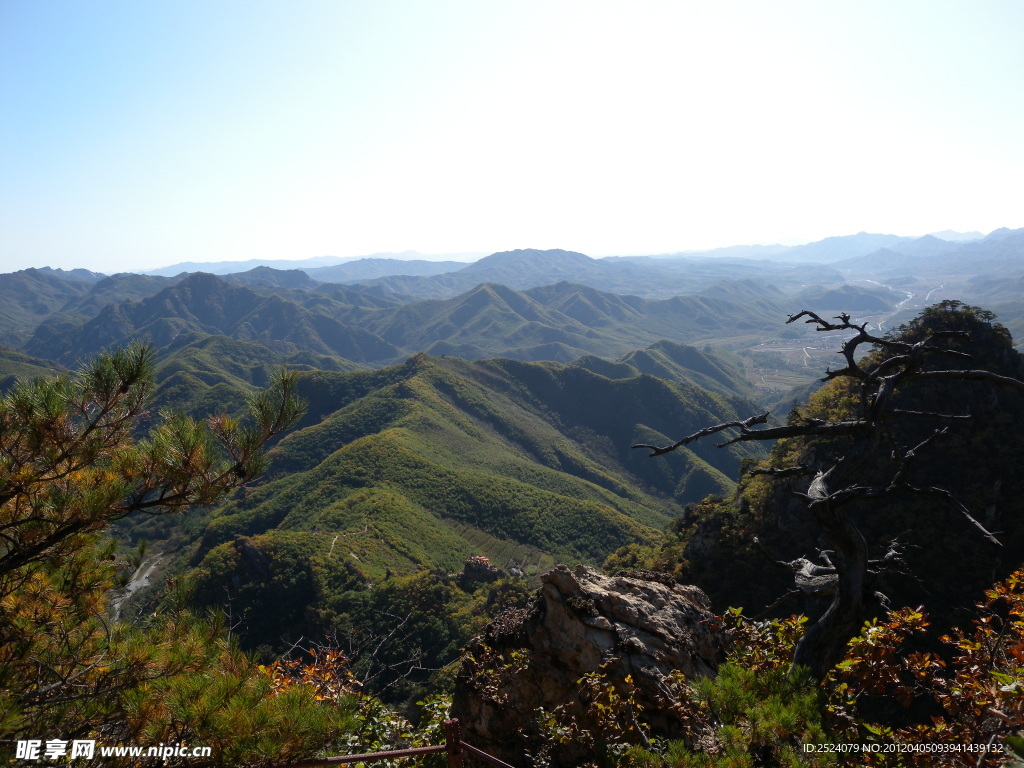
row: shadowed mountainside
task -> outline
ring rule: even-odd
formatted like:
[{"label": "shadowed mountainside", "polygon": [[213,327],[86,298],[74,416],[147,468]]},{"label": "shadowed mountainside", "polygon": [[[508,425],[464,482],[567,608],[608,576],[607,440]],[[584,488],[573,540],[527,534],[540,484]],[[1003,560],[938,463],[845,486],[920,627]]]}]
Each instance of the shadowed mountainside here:
[{"label": "shadowed mountainside", "polygon": [[343,556],[355,555],[355,566],[368,578],[380,578],[387,568],[397,573],[437,566],[453,569],[468,555],[484,551],[504,567],[510,557],[543,554],[574,561],[596,562],[626,541],[652,541],[679,505],[728,489],[742,457],[757,454],[747,447],[686,451],[674,465],[656,464],[628,447],[635,441],[660,441],[713,419],[735,418],[755,407],[747,401],[629,371],[628,378],[611,379],[579,367],[498,359],[475,362],[417,354],[403,364],[375,371],[301,374],[300,392],[309,400],[309,412],[299,427],[275,448],[269,482],[216,510],[202,529],[200,554],[241,536],[278,532],[329,532],[324,547],[337,535]]},{"label": "shadowed mountainside", "polygon": [[[304,351],[370,365],[385,365],[420,350],[472,359],[502,356],[525,360],[551,359],[567,363],[583,355],[616,356],[664,339],[682,343],[760,333],[786,315],[779,291],[750,282],[713,286],[702,294],[657,300],[608,293],[566,282],[519,292],[499,284],[483,284],[450,299],[406,302],[370,289],[320,285],[313,290],[241,285],[199,272],[138,301],[105,305],[93,317],[57,315],[40,324],[31,338],[21,347],[24,352],[68,364],[111,347],[144,338],[159,349],[171,346],[182,336],[219,335],[266,346],[276,355],[289,356]],[[152,289],[153,284],[134,286],[139,291]],[[146,276],[143,281],[171,280]]]},{"label": "shadowed mountainside", "polygon": [[314,312],[275,294],[263,295],[247,287],[235,285],[212,275],[197,272],[174,285],[140,301],[106,306],[94,317],[76,329],[40,327],[23,349],[31,354],[69,362],[82,357],[94,355],[105,348],[123,344],[132,339],[146,339],[159,348],[167,346],[183,333],[222,335],[244,341],[263,343],[278,352],[292,353],[306,351],[360,361],[392,359],[399,353],[393,346],[361,328],[346,325],[328,316]]},{"label": "shadowed mountainside", "polygon": [[683,511],[681,504],[730,489],[741,459],[761,454],[751,446],[679,452],[675,465],[657,465],[629,447],[635,440],[661,442],[711,419],[736,417],[753,407],[750,402],[623,369],[624,377],[612,379],[579,367],[498,359],[475,362],[417,354],[402,364],[377,370],[340,373],[316,371],[300,374],[300,393],[309,400],[309,411],[297,428],[276,446],[268,480],[213,510],[193,512],[178,530],[170,573],[189,573],[198,604],[241,613],[241,641],[250,647],[304,634],[313,638],[347,626],[369,598],[371,585],[424,572],[457,573],[470,556],[484,555],[501,568],[518,567],[528,575],[543,572],[559,562],[596,564],[626,543],[656,543],[666,522]]}]

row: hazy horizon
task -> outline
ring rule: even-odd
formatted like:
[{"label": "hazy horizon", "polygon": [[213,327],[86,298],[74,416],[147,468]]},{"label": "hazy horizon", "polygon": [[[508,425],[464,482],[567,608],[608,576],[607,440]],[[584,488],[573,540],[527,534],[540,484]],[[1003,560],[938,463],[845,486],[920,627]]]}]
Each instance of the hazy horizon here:
[{"label": "hazy horizon", "polygon": [[[215,274],[227,274],[235,271],[221,268],[226,265],[236,264],[249,269],[265,264],[277,269],[300,268],[309,268],[334,265],[364,259],[376,259],[440,261],[454,261],[468,264],[502,251],[491,251],[474,253],[426,254],[411,250],[402,252],[381,252],[342,257],[327,255],[289,259],[224,259],[205,261],[188,260],[148,268],[118,270],[122,272],[134,272],[142,274],[179,274],[171,268],[182,268],[210,266]],[[822,241],[795,240],[788,243],[752,243],[734,244],[705,249],[682,249],[663,253],[603,254],[584,254],[592,258],[655,257],[686,256],[692,254],[696,256],[726,257],[732,254],[714,252],[738,249],[781,246],[787,249]],[[897,233],[853,233],[849,235],[832,235],[821,240],[827,240],[864,234],[884,234],[915,238],[930,235],[953,242],[965,242],[986,237],[991,232],[957,232],[950,229],[920,235],[901,235]],[[70,267],[53,267],[47,264],[39,264],[35,268],[50,268],[68,271],[76,269],[90,269],[81,265]],[[508,251],[523,250],[552,250],[575,251],[570,248],[538,249],[522,248],[512,248]],[[772,256],[761,256],[751,255],[744,258],[772,260]],[[90,270],[101,274],[103,270]]]},{"label": "hazy horizon", "polygon": [[1007,0],[978,5],[949,2],[837,5],[791,0],[727,4],[649,0],[630,5],[526,0],[511,6],[455,0],[338,3],[316,0],[285,6],[263,0],[142,4],[119,0],[68,6],[12,0],[0,5],[0,272],[38,266],[106,272],[147,271],[179,263],[365,256],[380,252],[489,253],[526,247],[571,249],[592,255],[652,255],[752,244],[808,242],[862,231],[910,236],[943,230],[982,231],[1023,226],[1024,106],[1015,96],[1024,81],[1024,6]]}]

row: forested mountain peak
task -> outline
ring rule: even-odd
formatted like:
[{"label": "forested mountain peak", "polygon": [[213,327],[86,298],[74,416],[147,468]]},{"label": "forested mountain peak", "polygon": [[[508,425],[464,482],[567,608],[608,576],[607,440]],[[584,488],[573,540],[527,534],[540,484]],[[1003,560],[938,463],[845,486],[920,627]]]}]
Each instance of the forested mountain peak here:
[{"label": "forested mountain peak", "polygon": [[721,281],[699,291],[700,295],[727,299],[733,301],[742,301],[748,299],[783,299],[787,295],[773,284],[749,278],[735,280]]},{"label": "forested mountain peak", "polygon": [[982,239],[992,241],[1001,241],[1005,240],[1009,237],[1017,235],[1024,235],[1024,228],[1012,229],[1005,227],[1000,227],[987,235]]},{"label": "forested mountain peak", "polygon": [[688,345],[679,344],[666,340],[662,340],[644,349],[635,351],[619,358],[620,362],[633,366],[638,371],[662,378],[681,381],[688,381],[715,392],[727,395],[754,396],[754,391],[746,379],[741,363],[727,352],[707,346],[702,349]]},{"label": "forested mountain peak", "polygon": [[0,335],[8,345],[19,346],[38,324],[70,302],[88,293],[91,284],[83,281],[63,279],[46,270],[30,268],[1,276],[0,282]]},{"label": "forested mountain peak", "polygon": [[336,265],[317,267],[306,267],[302,269],[311,277],[319,281],[330,282],[348,283],[395,275],[420,276],[430,276],[456,271],[465,267],[465,263],[458,261],[437,261],[417,259],[413,260],[386,258],[362,258]]},{"label": "forested mountain peak", "polygon": [[467,266],[461,271],[469,273],[497,268],[509,268],[526,269],[539,268],[547,270],[556,269],[578,269],[592,264],[595,260],[581,253],[557,249],[544,250],[532,249],[517,249],[510,251],[498,252],[483,258]]},{"label": "forested mountain peak", "polygon": [[301,289],[310,289],[320,285],[318,281],[310,277],[305,271],[298,269],[277,269],[265,266],[259,266],[247,271],[225,275],[225,279],[247,285]]},{"label": "forested mountain peak", "polygon": [[228,336],[237,339],[265,343],[284,351],[295,352],[301,350],[359,360],[388,360],[398,355],[397,349],[368,331],[346,325],[328,316],[310,311],[276,294],[264,294],[207,273],[194,273],[154,295],[117,305],[108,305],[82,326],[54,333],[43,325],[25,346],[25,351],[59,360],[71,361],[134,338],[145,338],[158,347],[164,347],[185,332]]},{"label": "forested mountain peak", "polygon": [[37,269],[38,273],[47,274],[62,279],[72,281],[78,281],[90,283],[94,283],[99,281],[106,277],[104,274],[81,268],[66,270],[60,268],[42,267]]},{"label": "forested mountain peak", "polygon": [[[1024,479],[1018,471],[1023,451],[1012,425],[1024,422],[1024,393],[969,374],[962,381],[950,374],[909,380],[890,405],[904,415],[887,426],[887,447],[873,463],[863,466],[857,480],[862,487],[887,488],[900,470],[902,452],[918,447],[902,481],[917,488],[946,489],[957,502],[951,503],[944,495],[880,494],[846,506],[867,540],[870,558],[880,558],[895,546],[907,571],[903,577],[893,574],[877,587],[896,605],[925,605],[938,623],[956,622],[988,584],[1018,568],[1024,544]],[[650,560],[707,590],[718,605],[743,603],[759,610],[792,588],[792,575],[765,567],[764,552],[781,561],[832,548],[801,500],[813,475],[789,476],[750,473],[743,476],[734,498],[707,502],[678,525],[672,541]],[[1011,335],[986,311],[946,300],[886,337],[907,344],[926,343],[931,352],[919,352],[921,371],[988,371],[1011,379],[1024,380],[1024,357],[1014,349]],[[831,456],[859,456],[865,447],[837,437],[806,435],[779,439],[761,470],[778,471],[788,467],[829,465]],[[789,416],[790,425],[858,418],[866,406],[859,398],[859,379],[834,378]],[[892,373],[900,348],[874,349],[859,364],[863,370]],[[996,531],[1002,547],[995,547],[963,517],[958,502],[988,530]],[[782,612],[807,611],[817,616],[824,607],[810,598],[781,607]]]},{"label": "forested mountain peak", "polygon": [[811,286],[798,293],[795,298],[802,306],[814,306],[823,311],[845,311],[861,313],[880,313],[891,310],[901,296],[886,288],[857,286],[848,284],[836,287]]},{"label": "forested mountain peak", "polygon": [[647,302],[636,296],[602,291],[592,287],[568,281],[560,281],[553,284],[524,290],[525,295],[535,298],[546,306],[554,308],[584,323],[600,325],[602,321],[614,318],[619,320],[636,319],[642,311]]},{"label": "forested mountain peak", "polygon": [[[207,606],[221,604],[227,586],[248,618],[241,636],[244,644],[276,643],[297,633],[322,634],[332,621],[347,622],[369,594],[367,585],[426,569],[457,571],[468,556],[484,554],[501,568],[517,567],[533,575],[564,560],[597,563],[624,540],[650,543],[681,504],[730,489],[727,477],[751,451],[745,446],[720,452],[709,446],[686,452],[674,467],[658,467],[628,448],[636,439],[665,439],[665,433],[754,407],[743,399],[722,397],[692,385],[660,380],[623,365],[621,378],[611,378],[580,367],[499,359],[475,361],[419,353],[396,365],[377,370],[340,373],[313,371],[300,374],[298,392],[310,403],[306,417],[274,450],[269,480],[194,523],[191,554],[198,601]],[[281,587],[269,589],[240,553],[240,536]]]},{"label": "forested mountain peak", "polygon": [[855,235],[831,237],[816,242],[794,247],[785,253],[786,260],[803,261],[814,261],[828,263],[865,254],[883,247],[892,247],[898,244],[911,242],[917,238],[885,234],[861,232]]}]

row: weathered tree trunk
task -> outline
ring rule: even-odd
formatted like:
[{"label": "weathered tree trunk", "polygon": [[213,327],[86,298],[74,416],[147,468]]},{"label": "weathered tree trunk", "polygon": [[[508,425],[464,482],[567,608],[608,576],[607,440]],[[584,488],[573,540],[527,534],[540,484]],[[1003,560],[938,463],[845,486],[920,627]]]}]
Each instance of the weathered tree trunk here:
[{"label": "weathered tree trunk", "polygon": [[834,562],[839,582],[832,603],[826,611],[806,632],[797,644],[792,667],[807,667],[816,680],[822,680],[829,670],[843,658],[849,640],[858,634],[867,616],[865,601],[865,582],[868,566],[867,541],[849,519],[842,506],[830,503],[828,482],[831,471],[817,474],[809,489],[810,509],[828,536],[834,549]]},{"label": "weathered tree trunk", "polygon": [[[833,588],[823,576],[835,574],[834,599],[824,614],[810,627],[795,649],[794,668],[805,667],[819,681],[843,658],[848,642],[858,634],[868,614],[868,603],[878,595],[868,588],[869,569],[866,541],[844,511],[848,502],[878,501],[900,495],[937,498],[952,506],[995,547],[1001,544],[946,488],[911,485],[907,477],[918,453],[946,431],[944,427],[910,448],[897,447],[889,426],[902,419],[962,420],[970,414],[897,409],[897,390],[905,381],[983,381],[1024,391],[1024,381],[985,370],[959,368],[974,358],[968,352],[933,343],[940,340],[969,340],[970,334],[965,330],[930,328],[922,336],[911,333],[905,339],[873,336],[867,332],[868,324],[855,325],[848,313],[841,313],[834,324],[805,309],[787,320],[791,323],[803,318],[820,332],[850,331],[856,334],[841,347],[847,367],[827,371],[823,381],[846,377],[859,383],[859,403],[838,418],[824,419],[797,414],[785,426],[755,427],[767,424],[768,413],[699,430],[665,447],[637,443],[633,448],[650,448],[652,457],[671,452],[695,440],[730,429],[740,432],[719,447],[746,441],[799,437],[845,438],[847,451],[828,471],[819,471],[805,496],[808,507],[829,538],[835,553],[829,568],[815,567],[802,558],[782,564],[797,573],[797,587],[816,595]],[[805,474],[814,463],[810,449],[797,466],[760,468],[754,472],[782,477]],[[951,314],[957,325],[989,321],[956,303],[938,308]],[[878,471],[896,464],[892,476],[885,484],[860,485],[855,478],[878,476]],[[957,362],[955,367],[944,370],[925,368],[925,357]],[[901,566],[898,549],[893,549],[877,563],[883,571],[887,565]],[[858,358],[858,349],[867,343],[885,352]],[[825,455],[839,448],[839,442],[824,445]],[[847,393],[856,395],[858,387],[851,386]],[[883,449],[889,458],[881,459]]]}]

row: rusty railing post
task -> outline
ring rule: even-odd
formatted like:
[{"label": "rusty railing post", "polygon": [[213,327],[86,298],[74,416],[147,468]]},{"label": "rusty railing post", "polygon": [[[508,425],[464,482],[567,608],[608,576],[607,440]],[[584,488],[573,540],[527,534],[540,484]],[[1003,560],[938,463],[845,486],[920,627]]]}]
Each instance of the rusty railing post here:
[{"label": "rusty railing post", "polygon": [[464,768],[464,753],[461,743],[461,730],[458,718],[444,721],[445,731],[445,744],[449,768]]}]

